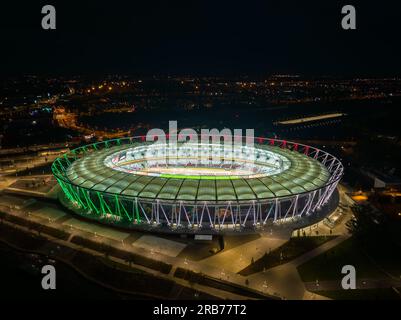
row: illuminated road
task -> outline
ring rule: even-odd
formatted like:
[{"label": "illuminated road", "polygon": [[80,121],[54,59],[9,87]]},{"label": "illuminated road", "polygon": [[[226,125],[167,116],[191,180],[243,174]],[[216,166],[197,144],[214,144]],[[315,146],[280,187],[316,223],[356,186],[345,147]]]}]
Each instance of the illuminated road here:
[{"label": "illuminated road", "polygon": [[328,114],[316,116],[306,117],[289,120],[276,122],[279,124],[287,125],[292,124],[302,124],[304,123],[328,119],[341,117],[347,115],[343,113],[331,113],[333,114]]}]

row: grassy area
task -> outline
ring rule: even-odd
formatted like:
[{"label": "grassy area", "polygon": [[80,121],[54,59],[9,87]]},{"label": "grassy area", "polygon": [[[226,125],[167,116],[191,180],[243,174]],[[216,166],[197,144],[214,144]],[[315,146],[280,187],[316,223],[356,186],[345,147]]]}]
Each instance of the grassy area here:
[{"label": "grassy area", "polygon": [[240,275],[246,276],[274,267],[278,265],[286,263],[305,253],[314,249],[326,242],[335,238],[335,236],[318,236],[314,237],[294,237],[284,244],[276,249],[269,253],[266,253],[263,257],[252,263],[247,267],[239,272]]},{"label": "grassy area", "polygon": [[346,290],[324,291],[320,291],[314,292],[317,294],[328,297],[335,300],[400,300],[401,298],[393,289],[389,288],[379,288],[377,289],[366,289]]},{"label": "grassy area", "polygon": [[399,246],[391,242],[386,242],[380,239],[373,239],[369,241],[369,245],[362,245],[352,237],[337,246],[299,266],[298,270],[303,281],[330,280],[337,280],[342,278],[341,270],[344,265],[353,265],[356,269],[357,277],[362,278],[383,278],[387,276],[384,270],[398,277],[401,273],[401,254]]},{"label": "grassy area", "polygon": [[377,210],[369,205],[359,205],[352,208],[355,217],[346,224],[353,236],[337,246],[310,260],[297,268],[303,281],[330,280],[339,281],[343,276],[341,272],[343,265],[351,265],[355,267],[357,279],[369,278],[372,279],[381,279],[389,277],[397,279],[401,279],[401,220],[396,217],[386,214]]}]

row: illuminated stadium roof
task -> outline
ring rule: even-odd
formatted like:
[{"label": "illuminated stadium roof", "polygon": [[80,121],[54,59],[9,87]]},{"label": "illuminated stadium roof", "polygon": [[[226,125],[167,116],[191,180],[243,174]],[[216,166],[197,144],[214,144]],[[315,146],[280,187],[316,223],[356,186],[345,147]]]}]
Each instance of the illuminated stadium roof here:
[{"label": "illuminated stadium roof", "polygon": [[160,152],[149,155],[147,146],[142,143],[115,146],[89,154],[73,163],[67,170],[67,177],[74,185],[97,192],[103,192],[146,199],[155,199],[171,201],[210,201],[214,202],[227,201],[243,201],[256,200],[295,195],[318,189],[326,184],[330,176],[328,170],[318,161],[303,154],[276,146],[266,145],[257,145],[254,164],[248,166],[246,157],[242,156],[245,152],[233,156],[233,162],[237,166],[225,166],[220,163],[201,165],[199,159],[191,161],[188,154],[175,161],[166,163],[166,157],[160,157]]},{"label": "illuminated stadium roof", "polygon": [[72,150],[54,161],[52,169],[61,189],[60,200],[64,205],[76,213],[87,218],[125,228],[135,228],[161,232],[226,232],[246,229],[252,231],[264,226],[270,221],[276,222],[302,218],[318,211],[329,202],[343,173],[343,166],[337,158],[322,150],[298,143],[272,139],[256,138],[249,144],[231,145],[230,149],[220,142],[193,144],[178,144],[170,149],[171,143],[148,143],[144,137],[133,137],[99,142]]}]

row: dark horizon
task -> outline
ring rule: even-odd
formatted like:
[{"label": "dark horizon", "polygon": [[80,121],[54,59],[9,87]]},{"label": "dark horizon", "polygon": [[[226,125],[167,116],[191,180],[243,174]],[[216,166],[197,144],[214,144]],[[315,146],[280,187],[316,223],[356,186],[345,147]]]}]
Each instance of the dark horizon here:
[{"label": "dark horizon", "polygon": [[[400,4],[395,1],[386,1],[379,3],[375,1],[351,1],[356,8],[357,30],[341,30],[341,7],[347,3],[338,0],[327,3],[309,1],[304,3],[288,0],[275,5],[271,2],[254,1],[247,4],[223,1],[218,3],[194,1],[187,3],[172,1],[168,3],[129,3],[117,0],[112,3],[104,1],[70,2],[18,1],[3,6],[0,27],[3,49],[0,53],[2,75],[36,74],[51,75],[70,75],[74,74],[93,75],[117,74],[140,75],[167,75],[234,76],[238,75],[259,76],[278,74],[299,74],[303,76],[340,76],[347,77],[364,76],[377,77],[401,75],[401,46],[398,40],[400,26]],[[40,26],[42,15],[40,11],[44,4],[54,4],[57,14],[57,30],[42,30]]]},{"label": "dark horizon", "polygon": [[360,74],[344,75],[338,74],[334,75],[304,74],[279,73],[269,74],[210,74],[190,73],[184,74],[162,73],[153,74],[141,73],[132,74],[124,73],[88,73],[84,74],[74,73],[47,73],[1,74],[0,81],[21,80],[34,77],[44,81],[55,79],[68,81],[75,78],[90,81],[104,81],[108,79],[113,80],[117,79],[148,80],[158,80],[162,81],[170,79],[180,79],[191,78],[199,80],[206,79],[222,79],[230,81],[242,80],[243,81],[260,81],[281,78],[286,81],[301,81],[305,80],[318,81],[337,81],[378,80],[384,80],[395,81],[401,79],[401,74],[386,74],[380,75]]}]

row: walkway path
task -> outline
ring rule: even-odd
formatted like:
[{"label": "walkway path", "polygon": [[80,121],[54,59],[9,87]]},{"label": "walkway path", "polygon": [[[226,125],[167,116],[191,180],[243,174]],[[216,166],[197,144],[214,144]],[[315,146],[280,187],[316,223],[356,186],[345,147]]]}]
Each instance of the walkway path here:
[{"label": "walkway path", "polygon": [[341,235],[327,242],[315,249],[310,251],[287,263],[267,270],[267,271],[254,274],[248,277],[250,285],[252,288],[260,290],[265,288],[265,292],[270,294],[279,293],[279,295],[287,299],[296,300],[305,298],[306,289],[304,284],[297,271],[297,267],[307,261],[336,246],[343,241],[350,237],[349,235]]},{"label": "walkway path", "polygon": [[203,263],[220,268],[230,272],[236,273],[244,269],[251,263],[252,259],[255,261],[261,258],[265,253],[275,249],[289,240],[289,237],[276,238],[272,236],[264,235],[261,238],[254,240],[217,254],[203,260],[202,263]]},{"label": "walkway path", "polygon": [[[398,280],[386,278],[379,279],[375,278],[373,279],[369,278],[367,279],[360,279],[356,281],[356,289],[362,289],[385,288],[401,288],[401,279]],[[313,282],[304,282],[305,286],[308,290],[315,291],[327,291],[340,290],[342,289],[340,281],[319,281],[319,283]]]}]

